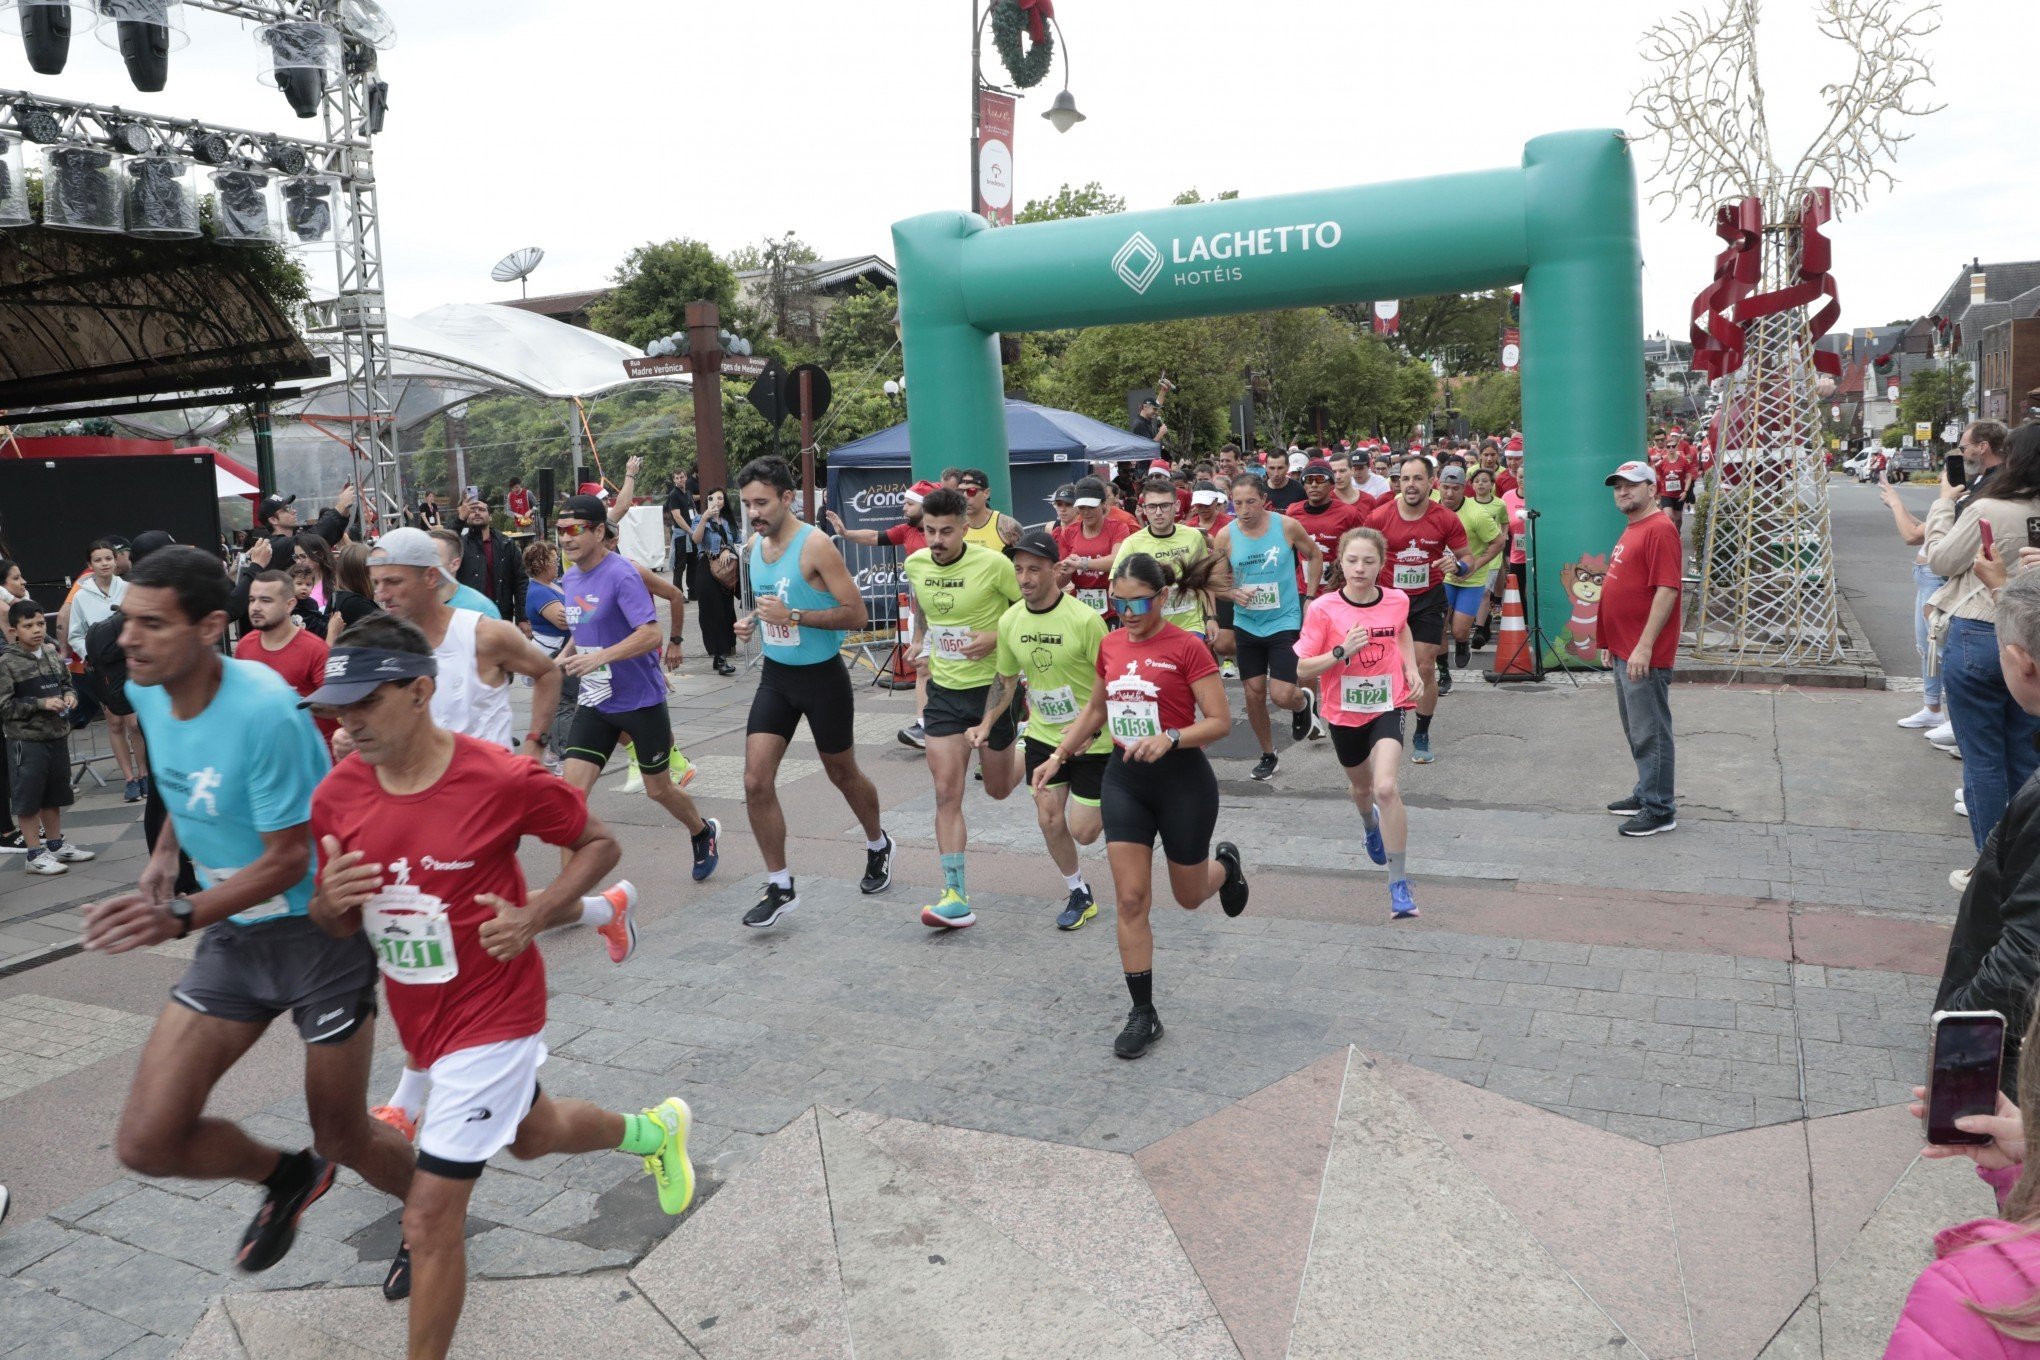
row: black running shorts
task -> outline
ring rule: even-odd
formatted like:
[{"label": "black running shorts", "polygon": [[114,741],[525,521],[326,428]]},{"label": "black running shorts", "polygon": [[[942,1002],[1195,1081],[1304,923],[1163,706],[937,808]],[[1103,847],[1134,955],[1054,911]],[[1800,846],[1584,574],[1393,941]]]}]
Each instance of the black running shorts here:
[{"label": "black running shorts", "polygon": [[849,750],[854,743],[854,698],[850,679],[839,655],[806,665],[787,665],[765,658],[749,714],[746,734],[771,734],[790,742],[804,716],[818,752],[834,754]]},{"label": "black running shorts", "polygon": [[207,927],[200,936],[191,965],[169,993],[176,1002],[200,1014],[233,1022],[264,1025],[289,1010],[305,1044],[339,1044],[376,1016],[377,967],[374,951],[364,933],[334,939],[301,915],[244,926],[223,922]]},{"label": "black running shorts", "polygon": [[[947,688],[931,679],[927,688],[927,701],[924,714],[924,731],[929,738],[959,736],[982,721],[991,687],[985,686],[959,690]],[[1024,722],[1020,695],[1017,690],[1006,712],[990,729],[988,747],[995,751],[1003,751],[1011,746]]]},{"label": "black running shorts", "polygon": [[1196,749],[1174,751],[1153,763],[1128,762],[1116,746],[1103,773],[1101,805],[1104,840],[1139,844],[1151,849],[1159,837],[1166,858],[1171,864],[1196,865],[1208,861],[1220,802],[1215,777],[1205,753]]},{"label": "black running shorts", "polygon": [[1356,768],[1369,758],[1377,743],[1386,740],[1401,743],[1404,739],[1403,710],[1393,709],[1377,715],[1365,725],[1345,726],[1327,722],[1326,726],[1341,766],[1347,769]]},{"label": "black running shorts", "polygon": [[1442,584],[1410,596],[1408,622],[1414,642],[1421,644],[1442,645],[1445,635],[1445,627],[1449,612],[1446,590]]},{"label": "black running shorts", "polygon": [[[1073,801],[1095,807],[1100,804],[1104,769],[1110,757],[1106,752],[1080,754],[1062,763],[1047,786],[1051,788],[1066,786]],[[1027,736],[1024,740],[1027,780],[1031,783],[1037,770],[1056,748]]]},{"label": "black running shorts", "polygon": [[1286,630],[1264,637],[1236,628],[1234,632],[1236,660],[1240,676],[1244,680],[1266,675],[1274,680],[1295,684],[1297,677],[1297,659],[1295,645],[1299,637],[1299,630]]},{"label": "black running shorts", "polygon": [[569,728],[564,759],[589,761],[599,767],[605,765],[623,735],[631,737],[640,771],[646,775],[664,774],[669,768],[673,742],[669,712],[662,702],[637,709],[609,712],[585,705],[577,706]]}]

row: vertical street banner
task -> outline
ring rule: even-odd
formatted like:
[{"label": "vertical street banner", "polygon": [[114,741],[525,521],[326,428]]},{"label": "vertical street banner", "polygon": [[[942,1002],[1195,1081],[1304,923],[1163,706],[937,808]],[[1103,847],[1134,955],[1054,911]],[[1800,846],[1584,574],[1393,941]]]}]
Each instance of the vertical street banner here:
[{"label": "vertical street banner", "polygon": [[1378,334],[1397,334],[1399,327],[1399,299],[1374,302],[1372,323],[1374,332]]},{"label": "vertical street banner", "polygon": [[1515,326],[1507,326],[1502,329],[1500,358],[1501,368],[1505,371],[1518,371],[1520,362],[1520,329]]},{"label": "vertical street banner", "polygon": [[1014,158],[1013,145],[1015,102],[1013,97],[988,89],[980,89],[977,149],[977,211],[994,226],[1009,226],[1014,224]]}]

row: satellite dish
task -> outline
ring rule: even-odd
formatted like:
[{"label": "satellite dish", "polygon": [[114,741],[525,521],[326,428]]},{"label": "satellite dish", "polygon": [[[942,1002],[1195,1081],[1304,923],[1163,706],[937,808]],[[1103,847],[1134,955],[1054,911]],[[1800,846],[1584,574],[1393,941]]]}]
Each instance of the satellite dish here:
[{"label": "satellite dish", "polygon": [[[518,250],[500,260],[491,270],[491,280],[501,283],[517,281],[522,285],[545,257],[543,249],[535,246]],[[521,288],[521,296],[528,296],[528,288]]]},{"label": "satellite dish", "polygon": [[385,48],[394,41],[396,31],[392,21],[377,0],[342,0],[339,9],[339,24],[348,35],[375,48]]}]

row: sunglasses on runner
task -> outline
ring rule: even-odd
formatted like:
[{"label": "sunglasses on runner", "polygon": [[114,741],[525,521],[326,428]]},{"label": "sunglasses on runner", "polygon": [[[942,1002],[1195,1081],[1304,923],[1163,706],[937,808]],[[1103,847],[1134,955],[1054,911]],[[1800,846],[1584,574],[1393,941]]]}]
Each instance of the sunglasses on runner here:
[{"label": "sunglasses on runner", "polygon": [[1121,616],[1135,618],[1142,617],[1153,611],[1157,604],[1157,597],[1151,595],[1140,597],[1113,597],[1114,605]]},{"label": "sunglasses on runner", "polygon": [[1331,478],[1322,474],[1309,474],[1302,477],[1303,483],[1307,486],[1315,484],[1329,484]]},{"label": "sunglasses on runner", "polygon": [[555,529],[560,537],[569,539],[577,537],[596,528],[596,526],[579,521],[568,521],[555,524]]}]

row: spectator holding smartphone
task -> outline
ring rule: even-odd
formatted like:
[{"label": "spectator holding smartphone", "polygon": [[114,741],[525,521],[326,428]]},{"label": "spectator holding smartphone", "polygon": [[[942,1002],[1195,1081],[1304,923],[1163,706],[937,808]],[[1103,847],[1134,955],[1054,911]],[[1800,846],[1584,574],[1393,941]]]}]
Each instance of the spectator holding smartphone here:
[{"label": "spectator holding smartphone", "polygon": [[[1993,539],[2007,546],[2025,543],[2026,519],[2040,514],[2040,422],[2028,422],[2008,439],[2005,463],[1991,471],[1987,483],[1958,510],[1964,489],[1951,483],[1944,467],[1939,496],[1923,522],[1927,567],[1947,580],[1929,602],[1942,651],[1943,692],[1963,762],[1964,795],[1975,845],[1980,852],[2011,798],[2040,766],[2034,743],[2040,736],[2040,719],[2020,705],[2009,691],[1999,665],[1998,598],[1976,571],[1980,559],[1988,572],[2005,557],[1985,553],[1983,522],[1990,523]],[[1950,880],[1959,890],[1967,887],[1969,871],[1956,870]],[[2016,581],[2020,567],[2005,572]]]}]

